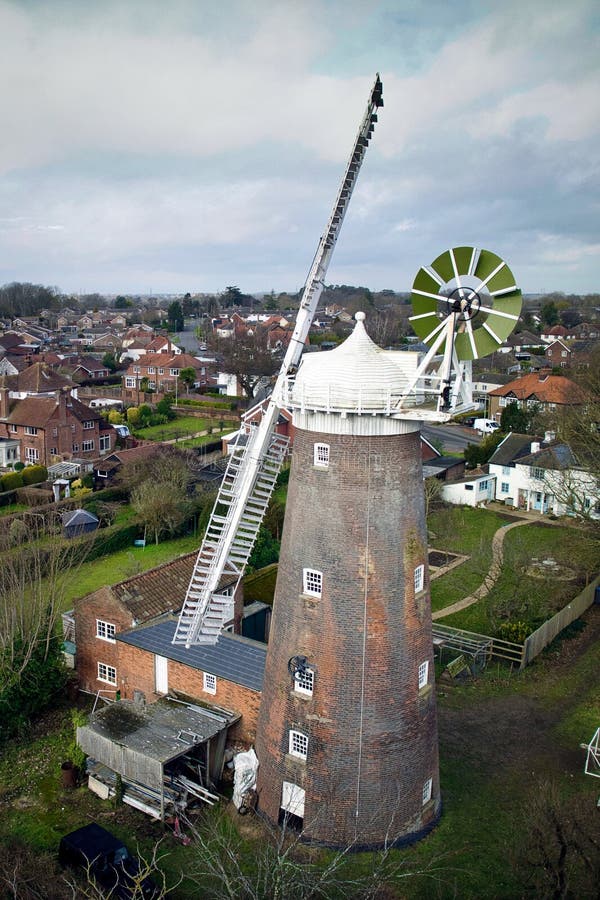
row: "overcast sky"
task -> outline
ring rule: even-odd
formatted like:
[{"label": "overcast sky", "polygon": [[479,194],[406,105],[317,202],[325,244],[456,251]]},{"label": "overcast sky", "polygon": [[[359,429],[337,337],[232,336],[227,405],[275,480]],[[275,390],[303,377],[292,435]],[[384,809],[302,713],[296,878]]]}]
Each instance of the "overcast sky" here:
[{"label": "overcast sky", "polygon": [[245,0],[102,0],[0,0],[0,284],[15,280],[55,285],[67,292],[221,291],[230,283],[250,292],[301,288],[333,201],[376,71],[381,71],[385,101],[326,281],[407,291],[418,269],[448,247],[472,244],[495,251],[509,263],[523,291],[600,291],[599,180],[600,87],[598,41],[600,4],[595,0],[476,0]]}]

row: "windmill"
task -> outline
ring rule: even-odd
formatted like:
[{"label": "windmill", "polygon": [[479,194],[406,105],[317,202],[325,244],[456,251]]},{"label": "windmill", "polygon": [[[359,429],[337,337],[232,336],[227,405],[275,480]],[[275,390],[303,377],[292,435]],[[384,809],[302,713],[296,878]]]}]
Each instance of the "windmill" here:
[{"label": "windmill", "polygon": [[383,105],[383,85],[377,73],[328,222],[322,235],[305,284],[293,334],[284,357],[271,399],[258,427],[252,429],[245,445],[240,434],[232,452],[209,522],[184,601],[173,640],[175,644],[215,643],[224,624],[233,616],[233,602],[231,597],[219,593],[219,585],[224,574],[240,580],[253,547],[282,463],[287,451],[288,440],[274,433],[280,407],[278,403],[283,381],[297,369],[325,282],[325,277],[360,170],[368,146],[378,118],[377,112]]}]

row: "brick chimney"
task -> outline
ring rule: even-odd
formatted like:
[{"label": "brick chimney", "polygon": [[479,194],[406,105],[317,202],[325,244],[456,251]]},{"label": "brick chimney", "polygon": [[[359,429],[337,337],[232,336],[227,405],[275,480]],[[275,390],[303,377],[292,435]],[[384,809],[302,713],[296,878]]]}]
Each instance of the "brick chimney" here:
[{"label": "brick chimney", "polygon": [[6,386],[2,385],[0,388],[0,419],[4,420],[8,417],[9,413],[9,390]]},{"label": "brick chimney", "polygon": [[67,422],[67,393],[63,390],[57,390],[55,393],[58,404],[59,418],[59,426],[66,426]]}]

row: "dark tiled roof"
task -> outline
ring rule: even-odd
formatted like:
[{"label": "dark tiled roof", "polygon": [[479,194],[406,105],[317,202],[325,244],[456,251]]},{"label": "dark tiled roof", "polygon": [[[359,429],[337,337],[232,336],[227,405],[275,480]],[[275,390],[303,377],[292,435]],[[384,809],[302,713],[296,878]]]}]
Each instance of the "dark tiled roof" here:
[{"label": "dark tiled roof", "polygon": [[32,396],[16,402],[8,417],[8,422],[12,424],[43,428],[56,411],[57,405],[57,400],[53,397],[36,397]]},{"label": "dark tiled roof", "polygon": [[522,464],[547,469],[561,470],[577,464],[577,461],[568,445],[563,443],[558,443],[547,447],[543,447],[538,451],[525,456],[518,461]]},{"label": "dark tiled roof", "polygon": [[72,387],[73,385],[69,379],[55,373],[42,362],[37,362],[20,372],[18,379],[18,389],[35,393],[44,393],[59,390],[65,387]]},{"label": "dark tiled roof", "polygon": [[170,617],[150,625],[116,635],[117,639],[123,642],[179,662],[192,668],[213,674],[226,680],[258,691],[262,690],[267,648],[264,644],[222,631],[217,644],[193,646],[187,649],[182,645],[173,645],[172,640],[177,622]]},{"label": "dark tiled roof", "polygon": [[519,460],[530,452],[531,442],[538,440],[533,436],[516,433],[510,433],[499,445],[490,459],[488,463],[507,466],[516,460]]}]

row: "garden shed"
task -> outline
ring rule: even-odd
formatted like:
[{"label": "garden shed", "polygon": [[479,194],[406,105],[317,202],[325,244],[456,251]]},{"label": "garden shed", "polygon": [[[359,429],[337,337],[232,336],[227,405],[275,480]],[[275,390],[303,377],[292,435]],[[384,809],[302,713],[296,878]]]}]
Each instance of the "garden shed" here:
[{"label": "garden shed", "polygon": [[139,695],[135,701],[117,700],[93,713],[87,725],[77,729],[77,741],[88,757],[88,770],[93,778],[107,783],[107,797],[116,774],[121,777],[124,789],[123,800],[158,818],[164,819],[166,807],[176,811],[185,807],[190,797],[210,803],[218,799],[210,790],[221,779],[228,728],[239,719],[239,715],[215,708],[208,709],[169,698],[147,705]]},{"label": "garden shed", "polygon": [[99,519],[93,514],[81,508],[65,513],[63,520],[63,535],[67,538],[73,538],[97,530],[99,523]]}]

